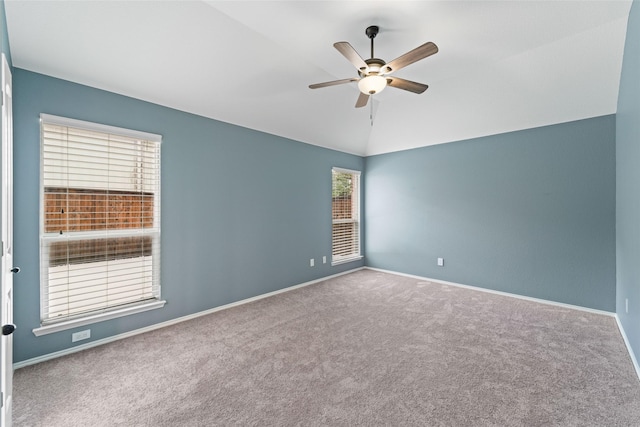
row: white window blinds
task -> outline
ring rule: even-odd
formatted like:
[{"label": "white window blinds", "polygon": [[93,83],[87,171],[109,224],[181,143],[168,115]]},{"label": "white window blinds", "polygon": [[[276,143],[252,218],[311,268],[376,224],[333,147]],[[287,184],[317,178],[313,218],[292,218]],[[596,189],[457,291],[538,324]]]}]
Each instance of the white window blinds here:
[{"label": "white window blinds", "polygon": [[160,136],[46,115],[41,115],[41,320],[44,325],[160,299]]},{"label": "white window blinds", "polygon": [[332,264],[337,264],[350,261],[361,258],[360,243],[360,172],[336,168],[332,169]]}]

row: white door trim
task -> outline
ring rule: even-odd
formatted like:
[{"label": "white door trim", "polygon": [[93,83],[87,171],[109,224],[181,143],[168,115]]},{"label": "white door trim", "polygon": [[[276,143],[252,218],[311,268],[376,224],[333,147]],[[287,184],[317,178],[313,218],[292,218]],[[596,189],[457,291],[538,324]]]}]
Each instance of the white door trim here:
[{"label": "white door trim", "polygon": [[[1,79],[2,87],[2,141],[0,165],[1,219],[0,229],[2,242],[0,248],[1,252],[0,289],[0,326],[13,324],[13,269],[13,126],[12,103],[12,80],[11,71],[6,58],[3,52],[2,57],[2,75]],[[0,426],[11,427],[13,366],[13,334],[0,335],[2,363],[0,363],[0,392],[2,396],[0,400]]]}]

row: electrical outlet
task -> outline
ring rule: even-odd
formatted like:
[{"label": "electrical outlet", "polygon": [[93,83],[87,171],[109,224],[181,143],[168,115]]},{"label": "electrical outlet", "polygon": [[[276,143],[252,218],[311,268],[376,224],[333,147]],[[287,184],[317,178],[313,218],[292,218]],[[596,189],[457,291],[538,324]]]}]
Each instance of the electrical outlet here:
[{"label": "electrical outlet", "polygon": [[315,263],[314,259],[312,259],[314,258],[310,259],[310,267],[314,267]]},{"label": "electrical outlet", "polygon": [[629,310],[628,298],[626,298],[625,301],[625,313],[628,314]]},{"label": "electrical outlet", "polygon": [[439,258],[441,257],[437,258],[437,265],[441,267],[444,266],[444,258]]},{"label": "electrical outlet", "polygon": [[323,264],[326,264],[327,260],[327,257],[325,256],[323,256],[322,260]]},{"label": "electrical outlet", "polygon": [[90,328],[86,330],[77,332],[72,334],[72,342],[83,340],[90,338]]}]

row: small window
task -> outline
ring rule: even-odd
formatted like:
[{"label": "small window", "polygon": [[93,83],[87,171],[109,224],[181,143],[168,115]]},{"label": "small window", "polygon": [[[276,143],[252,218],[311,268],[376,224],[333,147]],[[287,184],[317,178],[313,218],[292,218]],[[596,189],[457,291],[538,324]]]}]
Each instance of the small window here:
[{"label": "small window", "polygon": [[360,172],[336,168],[332,169],[332,265],[334,265],[362,258],[360,247]]},{"label": "small window", "polygon": [[160,301],[160,136],[57,117],[42,114],[41,119],[41,234],[41,321],[43,326],[112,312]]}]

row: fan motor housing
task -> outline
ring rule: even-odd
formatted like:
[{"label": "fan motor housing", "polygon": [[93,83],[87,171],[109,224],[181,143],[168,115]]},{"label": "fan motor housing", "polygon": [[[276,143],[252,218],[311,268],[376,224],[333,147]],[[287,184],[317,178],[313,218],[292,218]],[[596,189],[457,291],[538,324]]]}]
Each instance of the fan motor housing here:
[{"label": "fan motor housing", "polygon": [[384,60],[377,58],[371,58],[364,61],[368,65],[367,69],[359,68],[358,73],[361,78],[370,75],[376,75],[381,74],[382,68],[387,64]]}]

